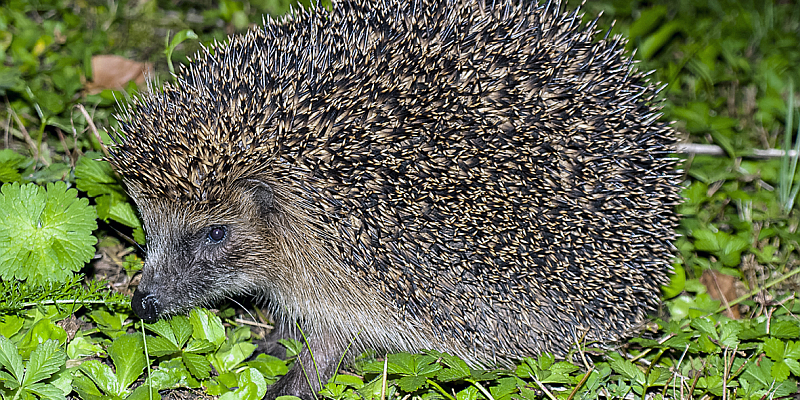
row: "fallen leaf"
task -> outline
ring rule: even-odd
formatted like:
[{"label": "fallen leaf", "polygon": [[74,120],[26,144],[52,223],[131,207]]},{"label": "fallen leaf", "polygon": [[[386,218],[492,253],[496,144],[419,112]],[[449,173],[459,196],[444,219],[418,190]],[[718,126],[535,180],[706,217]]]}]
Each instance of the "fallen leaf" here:
[{"label": "fallen leaf", "polygon": [[142,86],[146,81],[146,77],[151,76],[153,72],[152,64],[148,63],[142,63],[127,59],[123,57],[114,55],[100,55],[92,57],[92,64],[93,78],[91,82],[86,82],[85,87],[89,94],[96,94],[106,89],[111,89],[122,90],[131,80]]},{"label": "fallen leaf", "polygon": [[[708,293],[713,299],[722,301],[722,305],[725,306],[730,302],[738,298],[736,286],[737,278],[729,275],[726,275],[714,270],[706,270],[700,278],[700,283],[706,287]],[[739,306],[728,307],[725,313],[728,317],[735,319],[740,319]]]}]

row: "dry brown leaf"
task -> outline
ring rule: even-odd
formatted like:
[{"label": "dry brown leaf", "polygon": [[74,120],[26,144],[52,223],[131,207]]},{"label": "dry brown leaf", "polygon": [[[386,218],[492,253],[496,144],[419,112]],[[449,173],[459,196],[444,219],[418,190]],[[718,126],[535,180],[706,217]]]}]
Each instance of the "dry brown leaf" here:
[{"label": "dry brown leaf", "polygon": [[712,270],[706,270],[700,278],[700,282],[706,287],[708,293],[713,299],[722,301],[722,305],[728,308],[724,313],[729,317],[735,319],[740,319],[739,306],[727,307],[727,304],[737,299],[737,278]]},{"label": "dry brown leaf", "polygon": [[140,86],[144,84],[147,76],[151,76],[153,72],[152,64],[148,63],[142,63],[127,59],[123,57],[114,55],[100,55],[92,57],[92,62],[93,80],[90,82],[86,82],[85,87],[88,93],[92,94],[96,94],[106,89],[111,89],[122,90],[130,81],[134,81]]}]

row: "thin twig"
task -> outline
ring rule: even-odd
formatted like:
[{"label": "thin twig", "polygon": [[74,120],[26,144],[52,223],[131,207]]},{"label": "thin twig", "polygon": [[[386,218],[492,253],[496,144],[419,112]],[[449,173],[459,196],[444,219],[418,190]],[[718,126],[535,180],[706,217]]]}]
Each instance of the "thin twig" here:
[{"label": "thin twig", "polygon": [[247,325],[252,326],[259,327],[263,329],[271,329],[275,328],[271,325],[253,321],[246,320],[241,318],[235,318],[234,321],[235,322],[239,324]]},{"label": "thin twig", "polygon": [[24,125],[14,110],[10,106],[10,104],[6,101],[7,108],[17,123],[24,138],[27,143],[32,149],[34,153],[34,160],[39,160],[39,150],[37,145],[35,141],[33,141]]},{"label": "thin twig", "polygon": [[[727,153],[720,146],[707,144],[685,143],[677,144],[676,152],[682,154],[706,155],[717,156],[727,156]],[[783,157],[786,152],[780,149],[752,149],[749,153],[743,154],[740,157],[751,158],[760,158],[767,159]],[[793,150],[789,150],[788,153],[790,157],[795,157],[797,152]]]},{"label": "thin twig", "polygon": [[89,115],[86,109],[80,103],[75,106],[84,116],[86,121],[95,137],[100,144],[103,152],[106,157],[109,157],[109,153],[107,148],[100,135],[92,119]]}]

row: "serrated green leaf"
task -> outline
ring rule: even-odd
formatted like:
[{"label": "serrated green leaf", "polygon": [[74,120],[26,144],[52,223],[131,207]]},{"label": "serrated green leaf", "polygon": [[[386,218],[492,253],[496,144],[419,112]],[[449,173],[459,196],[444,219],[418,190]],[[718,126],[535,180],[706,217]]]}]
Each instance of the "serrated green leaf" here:
[{"label": "serrated green leaf", "polygon": [[800,341],[786,341],[786,348],[784,353],[784,357],[795,360],[800,359]]},{"label": "serrated green leaf", "polygon": [[[104,393],[109,396],[116,396],[118,397],[126,395],[120,386],[118,379],[110,367],[96,360],[90,360],[82,363],[79,368],[94,384],[98,388]],[[92,394],[95,392],[84,382],[80,381],[76,378],[75,384],[80,385],[80,387],[88,393]]]},{"label": "serrated green leaf", "polygon": [[797,360],[786,358],[782,361],[784,361],[792,373],[796,376],[800,376],[800,364]]},{"label": "serrated green leaf", "polygon": [[193,329],[188,317],[181,315],[175,315],[170,321],[170,325],[175,336],[175,340],[176,340],[179,347],[185,345],[187,341],[191,336]]},{"label": "serrated green leaf", "polygon": [[30,387],[34,383],[50,378],[53,374],[59,371],[65,364],[66,356],[60,349],[60,343],[55,340],[47,340],[30,353],[30,358],[27,364],[25,375],[22,382],[22,386]]},{"label": "serrated green leaf", "polygon": [[117,194],[100,196],[95,199],[97,206],[98,216],[104,220],[111,219],[129,227],[138,228],[142,225],[127,196]]},{"label": "serrated green leaf", "polygon": [[126,390],[142,373],[147,366],[147,361],[144,354],[143,342],[141,333],[134,333],[121,336],[115,339],[107,349],[108,353],[112,360],[116,369],[116,375],[119,382],[120,390]]},{"label": "serrated green leaf", "polygon": [[78,271],[94,254],[94,246],[98,240],[90,233],[97,228],[94,208],[88,205],[88,200],[84,198],[77,198],[77,190],[68,189],[64,182],[60,181],[45,188],[32,184],[20,185],[19,183],[5,184],[0,189],[0,220],[2,224],[0,231],[0,280],[28,280],[34,283],[50,281],[60,282],[66,280],[74,271]]},{"label": "serrated green leaf", "polygon": [[26,161],[26,157],[25,157],[11,149],[0,150],[0,182],[13,182],[21,180],[21,175],[19,171],[22,167],[22,164]]},{"label": "serrated green leaf", "polygon": [[764,350],[767,356],[774,361],[778,361],[784,359],[784,354],[785,346],[784,342],[778,339],[774,338],[768,338],[764,340]]},{"label": "serrated green leaf", "polygon": [[63,391],[57,387],[51,384],[47,383],[38,382],[26,386],[26,390],[30,392],[34,393],[43,399],[54,400],[66,400],[66,397]]},{"label": "serrated green leaf", "polygon": [[213,344],[204,339],[196,339],[192,338],[187,344],[185,351],[188,352],[201,354],[202,353],[208,353],[214,351],[217,347]]},{"label": "serrated green leaf", "polygon": [[772,365],[771,372],[771,376],[778,382],[782,382],[786,380],[789,376],[790,370],[787,364],[782,360],[776,362]]},{"label": "serrated green leaf", "polygon": [[547,352],[542,354],[538,357],[537,362],[539,369],[544,370],[546,370],[550,368],[550,367],[553,363],[555,359],[552,353]]},{"label": "serrated green leaf", "polygon": [[493,397],[497,400],[503,399],[517,391],[517,378],[513,377],[505,377],[507,378],[502,378],[497,381],[498,384],[490,387],[489,390]]},{"label": "serrated green leaf", "polygon": [[204,339],[212,343],[218,347],[226,340],[225,331],[221,321],[216,315],[205,309],[194,309],[190,312],[189,319],[193,329],[192,336],[198,339]]},{"label": "serrated green leaf", "polygon": [[146,336],[146,343],[147,351],[151,357],[159,357],[181,351],[175,344],[163,337],[159,336],[158,337],[152,336]]},{"label": "serrated green leaf", "polygon": [[400,389],[406,392],[414,392],[419,389],[426,384],[427,378],[424,376],[404,376],[398,380],[398,385]]},{"label": "serrated green leaf", "polygon": [[95,197],[108,194],[121,194],[125,192],[112,167],[108,162],[101,160],[102,154],[95,152],[88,152],[78,160],[75,169],[76,185],[77,189],[87,193],[90,197]]},{"label": "serrated green leaf", "polygon": [[626,378],[634,381],[640,385],[644,385],[645,381],[644,373],[628,360],[620,359],[613,359],[609,364],[613,370],[621,375]]},{"label": "serrated green leaf", "polygon": [[196,388],[200,387],[200,383],[190,373],[180,358],[173,358],[161,362],[156,370],[151,371],[146,381],[146,383],[151,385],[155,390],[161,390],[182,387]]},{"label": "serrated green leaf", "polygon": [[720,343],[724,346],[731,348],[736,346],[740,343],[738,335],[742,328],[740,324],[736,321],[729,321],[721,327],[720,334]]},{"label": "serrated green leaf", "polygon": [[22,358],[18,352],[17,347],[11,341],[0,335],[0,365],[1,365],[10,372],[14,379],[21,384],[24,373]]},{"label": "serrated green leaf", "polygon": [[168,321],[161,319],[152,324],[148,323],[144,323],[144,328],[153,332],[172,343],[176,348],[181,347],[176,339],[176,338],[171,325]]},{"label": "serrated green leaf", "polygon": [[708,335],[716,340],[720,339],[719,338],[715,326],[715,322],[707,318],[697,318],[691,321],[691,326],[694,328]]},{"label": "serrated green leaf", "polygon": [[800,337],[800,327],[795,323],[783,320],[775,320],[770,325],[770,329],[769,334],[774,337],[784,339],[795,339]]},{"label": "serrated green leaf", "polygon": [[182,358],[186,366],[190,372],[193,376],[200,380],[208,378],[210,374],[211,368],[211,364],[206,357],[196,354],[189,353],[183,352]]},{"label": "serrated green leaf", "polygon": [[441,362],[445,364],[448,368],[444,368],[438,371],[437,376],[441,381],[446,382],[462,379],[470,376],[471,371],[467,364],[459,358],[446,353],[435,352],[431,352],[431,355],[441,359]]}]

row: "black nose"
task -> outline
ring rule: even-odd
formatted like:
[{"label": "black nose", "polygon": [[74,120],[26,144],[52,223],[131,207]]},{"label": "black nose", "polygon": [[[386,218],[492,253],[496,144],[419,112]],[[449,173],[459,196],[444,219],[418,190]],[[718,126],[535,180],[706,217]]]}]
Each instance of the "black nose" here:
[{"label": "black nose", "polygon": [[158,308],[159,308],[157,299],[152,294],[135,289],[131,304],[133,310],[140,318],[146,322],[153,322],[157,319],[159,312]]}]

